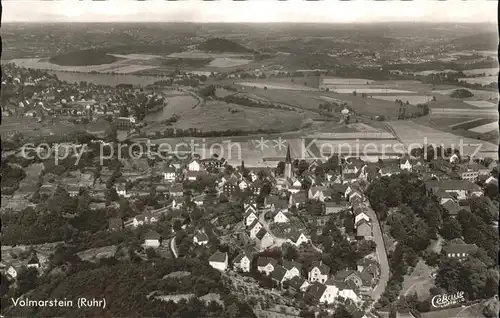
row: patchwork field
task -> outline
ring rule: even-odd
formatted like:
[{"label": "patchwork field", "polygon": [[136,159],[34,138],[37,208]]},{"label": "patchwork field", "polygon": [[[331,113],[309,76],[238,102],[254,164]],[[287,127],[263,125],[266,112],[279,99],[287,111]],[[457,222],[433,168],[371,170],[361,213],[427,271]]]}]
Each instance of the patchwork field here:
[{"label": "patchwork field", "polygon": [[388,93],[397,94],[407,94],[414,93],[414,92],[406,90],[395,89],[383,88],[374,88],[352,87],[341,87],[337,86],[327,85],[328,88],[332,91],[336,93],[343,94],[352,94],[354,91],[359,94],[379,94],[383,93],[390,94]]},{"label": "patchwork field", "polygon": [[285,131],[294,130],[302,126],[306,118],[296,112],[285,112],[276,109],[247,107],[219,102],[209,102],[202,106],[182,113],[181,118],[175,125],[175,127],[183,129],[195,127],[203,131],[224,130],[244,130],[273,129]]},{"label": "patchwork field", "polygon": [[396,100],[400,100],[404,102],[408,101],[408,103],[414,105],[427,103],[431,101],[432,100],[432,96],[426,96],[402,95],[380,96],[374,95],[369,96],[372,98],[390,101],[395,102]]},{"label": "patchwork field", "polygon": [[498,76],[483,76],[485,77],[466,78],[459,78],[460,81],[463,81],[471,84],[475,84],[488,85],[495,82],[498,82]]},{"label": "patchwork field", "polygon": [[168,104],[159,112],[151,113],[146,116],[146,121],[154,121],[159,122],[170,118],[175,115],[183,117],[191,115],[192,109],[198,102],[198,100],[190,95],[178,95],[174,96],[168,97]]},{"label": "patchwork field", "polygon": [[497,120],[493,120],[495,121],[486,124],[469,129],[470,131],[478,133],[486,133],[494,131],[498,131],[499,127],[498,122]]},{"label": "patchwork field", "polygon": [[489,108],[496,107],[497,105],[493,103],[487,101],[477,100],[471,101],[473,100],[468,100],[470,101],[463,101],[466,103],[475,107],[482,108]]},{"label": "patchwork field", "polygon": [[219,57],[214,59],[210,62],[208,66],[216,67],[221,68],[225,68],[237,66],[241,65],[245,65],[251,62],[251,60],[235,58],[227,58],[225,57],[221,58]]},{"label": "patchwork field", "polygon": [[412,148],[421,147],[426,144],[430,144],[441,145],[445,147],[449,147],[451,146],[458,147],[462,154],[468,155],[473,154],[477,149],[478,145],[480,145],[479,153],[498,159],[498,146],[492,143],[475,139],[463,137],[422,125],[413,121],[393,121],[391,122],[387,122],[393,129],[399,139],[407,146],[412,145]]},{"label": "patchwork field", "polygon": [[348,78],[334,78],[325,77],[323,80],[322,84],[325,85],[357,85],[370,84],[374,82],[373,80],[364,79]]},{"label": "patchwork field", "polygon": [[288,84],[271,83],[253,82],[239,82],[238,85],[240,85],[248,87],[264,89],[277,90],[290,90],[299,91],[303,90],[308,91],[317,91],[317,89],[301,85],[296,85],[292,83]]},{"label": "patchwork field", "polygon": [[[475,131],[473,130],[477,127],[481,127],[484,125],[493,123],[493,122],[497,124],[497,128],[498,128],[498,124],[496,119],[486,118],[479,118],[477,119],[471,120],[461,123],[450,126],[453,129],[461,129]],[[487,131],[489,130],[485,131],[483,132],[489,132]]]},{"label": "patchwork field", "polygon": [[465,70],[462,72],[467,75],[477,75],[484,74],[485,76],[492,75],[498,75],[499,71],[499,69],[497,68],[485,68],[481,69]]},{"label": "patchwork field", "polygon": [[[474,94],[474,98],[479,99],[477,98],[484,100],[498,99],[499,95],[498,96],[498,92],[492,91],[479,90],[471,89],[466,89],[468,90]],[[445,95],[448,96],[455,90],[460,88],[461,87],[457,87],[455,88],[439,90],[435,90],[432,92],[439,94]]]}]

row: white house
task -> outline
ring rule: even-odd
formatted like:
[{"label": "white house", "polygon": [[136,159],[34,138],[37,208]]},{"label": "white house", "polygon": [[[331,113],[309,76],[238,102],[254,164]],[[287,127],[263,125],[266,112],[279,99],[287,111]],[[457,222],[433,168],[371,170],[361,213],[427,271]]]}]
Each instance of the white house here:
[{"label": "white house", "polygon": [[251,212],[256,213],[257,213],[257,206],[254,204],[244,203],[244,212],[247,213]]},{"label": "white house", "polygon": [[329,279],[325,282],[325,287],[326,285],[327,289],[328,294],[333,295],[334,298],[338,297],[339,289],[333,279]]},{"label": "white house", "polygon": [[207,244],[208,244],[209,240],[208,236],[203,232],[198,232],[195,236],[194,234],[193,240],[194,244],[200,245],[203,246]]},{"label": "white house", "polygon": [[27,264],[27,267],[30,268],[36,268],[36,269],[40,268],[40,263],[38,258],[36,254],[34,254],[30,259]]},{"label": "white house", "polygon": [[303,244],[303,243],[307,243],[309,241],[307,237],[301,232],[299,232],[296,230],[292,230],[289,234],[287,241],[287,242],[292,244],[295,246],[299,246]]},{"label": "white house", "polygon": [[273,221],[276,223],[287,223],[291,221],[289,219],[281,210],[277,212],[273,218]]},{"label": "white house", "polygon": [[270,234],[265,228],[261,228],[261,229],[256,235],[257,244],[256,245],[258,248],[262,250],[267,248],[273,245],[274,243],[274,239]]},{"label": "white house", "polygon": [[245,226],[248,227],[254,223],[256,219],[257,221],[258,219],[258,217],[255,212],[251,211],[245,216]]},{"label": "white house", "polygon": [[130,194],[127,193],[126,185],[124,184],[116,184],[115,187],[115,189],[117,193],[119,196],[127,198],[130,197]]},{"label": "white house", "polygon": [[242,180],[238,185],[241,191],[242,189],[242,191],[248,188],[249,186],[249,182],[245,180]]},{"label": "white house", "polygon": [[353,301],[354,302],[359,302],[360,298],[357,293],[357,290],[353,283],[348,282],[346,283],[341,283],[337,282],[336,284],[339,290],[338,293],[338,297],[341,297],[345,299],[349,299]]},{"label": "white house", "polygon": [[314,186],[309,189],[308,196],[309,199],[318,200],[322,202],[324,202],[326,197],[324,192],[326,189],[326,187],[324,186]]},{"label": "white house", "polygon": [[369,222],[371,221],[369,216],[363,212],[361,212],[355,216],[355,224],[356,224],[363,219]]},{"label": "white house", "polygon": [[151,247],[156,248],[160,246],[161,242],[161,235],[158,233],[154,231],[150,230],[145,236],[145,240],[144,243],[145,247]]},{"label": "white house", "polygon": [[251,257],[249,254],[245,253],[241,253],[234,259],[233,264],[233,269],[236,270],[240,270],[243,272],[250,272],[251,266]]},{"label": "white house", "polygon": [[324,283],[327,281],[330,270],[330,268],[326,265],[321,262],[323,261],[316,261],[314,262],[313,262],[308,274],[308,280],[311,282],[317,282]]},{"label": "white house", "polygon": [[195,171],[197,172],[201,170],[201,165],[199,161],[200,160],[194,159],[188,165],[188,170],[191,171]]},{"label": "white house", "polygon": [[250,233],[249,235],[251,239],[255,239],[260,230],[264,227],[263,226],[258,220],[255,220],[253,224],[250,225],[249,229]]},{"label": "white house", "polygon": [[268,275],[273,272],[277,265],[277,261],[275,259],[266,257],[259,257],[257,261],[257,270],[261,273]]},{"label": "white house", "polygon": [[296,291],[305,292],[310,285],[308,281],[303,278],[299,276],[295,276],[289,281],[290,285],[291,288]]},{"label": "white house", "polygon": [[220,271],[225,271],[228,267],[228,257],[227,253],[224,253],[217,251],[209,258],[209,262],[210,266]]},{"label": "white house", "polygon": [[286,280],[291,279],[294,277],[300,277],[301,275],[301,268],[302,268],[301,264],[294,261],[290,261],[284,260],[283,263],[283,269],[284,267],[287,271],[285,277]]},{"label": "white house", "polygon": [[173,167],[168,167],[164,169],[163,173],[163,177],[165,181],[170,182],[174,181],[176,178],[176,169]]},{"label": "white house", "polygon": [[154,216],[149,214],[141,214],[136,216],[135,216],[133,220],[133,226],[136,227],[146,224],[155,223],[159,220]]},{"label": "white house", "polygon": [[318,283],[314,283],[308,288],[307,292],[311,297],[313,299],[319,303],[324,304],[333,304],[335,300],[335,295],[330,293],[326,286],[322,284]]}]

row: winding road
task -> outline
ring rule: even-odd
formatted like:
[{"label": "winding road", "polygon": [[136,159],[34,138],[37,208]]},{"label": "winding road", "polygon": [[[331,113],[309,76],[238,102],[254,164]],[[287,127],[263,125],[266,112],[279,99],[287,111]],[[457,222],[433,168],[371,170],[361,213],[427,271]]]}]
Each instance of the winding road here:
[{"label": "winding road", "polygon": [[387,253],[379,220],[375,212],[369,205],[368,203],[363,204],[368,208],[367,212],[372,221],[373,240],[376,244],[376,252],[381,272],[378,284],[372,291],[370,295],[373,300],[372,304],[369,308],[370,311],[374,304],[378,301],[385,290],[390,276],[390,269],[388,261]]}]

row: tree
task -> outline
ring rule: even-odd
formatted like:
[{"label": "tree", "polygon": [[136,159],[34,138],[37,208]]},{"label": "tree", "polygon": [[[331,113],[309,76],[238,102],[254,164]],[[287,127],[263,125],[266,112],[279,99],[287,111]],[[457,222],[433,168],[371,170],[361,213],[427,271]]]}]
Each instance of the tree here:
[{"label": "tree", "polygon": [[461,237],[462,233],[462,228],[460,224],[456,219],[452,218],[448,218],[447,220],[443,222],[443,224],[442,228],[440,232],[443,237],[444,238],[448,240],[452,240],[452,239]]},{"label": "tree", "polygon": [[18,295],[22,295],[29,291],[34,289],[37,287],[38,277],[38,272],[35,268],[31,267],[32,268],[26,268],[20,271],[20,272],[17,277],[17,287],[16,294]]},{"label": "tree", "polygon": [[285,162],[281,161],[277,164],[276,173],[278,175],[282,175],[284,174],[285,166]]}]

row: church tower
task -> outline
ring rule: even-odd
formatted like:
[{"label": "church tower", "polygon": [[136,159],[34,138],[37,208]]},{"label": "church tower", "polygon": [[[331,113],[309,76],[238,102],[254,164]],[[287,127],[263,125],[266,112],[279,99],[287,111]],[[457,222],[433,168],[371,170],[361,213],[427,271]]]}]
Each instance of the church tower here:
[{"label": "church tower", "polygon": [[291,178],[292,176],[292,161],[291,157],[290,150],[289,146],[287,146],[287,150],[285,162],[285,169],[284,174],[285,178]]}]

